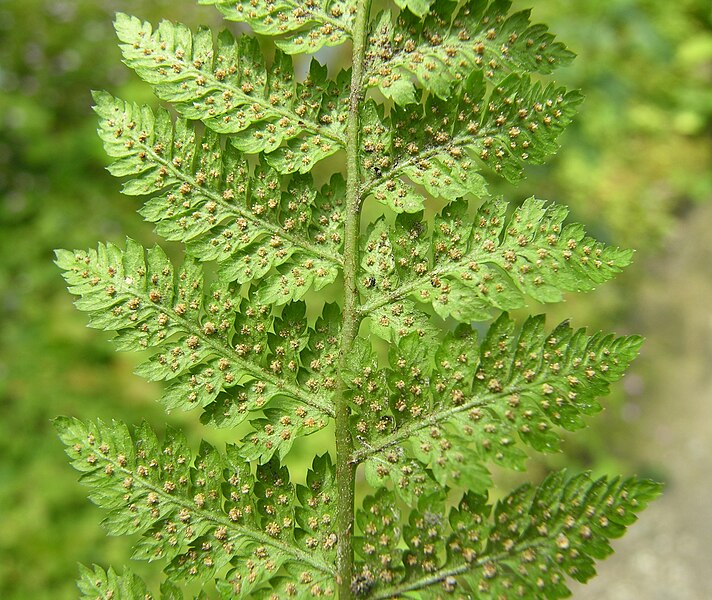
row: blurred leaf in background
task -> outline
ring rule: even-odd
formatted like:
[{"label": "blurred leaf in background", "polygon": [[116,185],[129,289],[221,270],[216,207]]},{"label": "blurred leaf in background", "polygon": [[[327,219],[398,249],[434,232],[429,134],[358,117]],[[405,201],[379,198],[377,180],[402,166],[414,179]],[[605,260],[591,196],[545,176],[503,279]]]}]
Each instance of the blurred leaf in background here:
[{"label": "blurred leaf in background", "polygon": [[[96,240],[121,241],[127,234],[145,244],[153,243],[152,230],[137,217],[138,200],[120,196],[117,183],[103,170],[106,160],[95,132],[96,120],[91,111],[90,89],[107,89],[128,99],[156,103],[121,63],[112,28],[113,14],[119,10],[156,22],[163,17],[193,25],[219,23],[218,13],[193,2],[125,0],[0,0],[0,389],[0,514],[4,515],[0,547],[0,598],[12,600],[75,598],[76,561],[125,562],[130,540],[107,539],[98,524],[102,514],[89,504],[67,465],[50,425],[50,418],[63,414],[165,423],[163,412],[154,401],[159,392],[132,375],[132,360],[115,352],[104,336],[85,328],[84,316],[73,310],[57,268],[52,263],[54,247],[93,247]],[[686,209],[712,197],[712,8],[708,0],[578,0],[574,5],[568,0],[514,0],[519,8],[534,6],[534,20],[546,22],[580,57],[559,74],[560,83],[583,89],[587,98],[575,123],[562,141],[564,149],[550,166],[530,169],[528,182],[516,192],[522,198],[533,194],[570,205],[575,219],[585,221],[594,236],[639,250],[638,264],[614,285],[567,303],[552,319],[569,316],[596,324],[617,319],[620,334],[635,329],[626,324],[637,309],[629,302],[644,275],[644,258],[656,256],[665,237]],[[619,414],[615,410],[585,445],[576,447],[579,463],[600,465],[625,455],[625,448],[613,448],[599,432],[611,427]],[[191,417],[177,415],[176,419],[195,433],[199,426]],[[499,189],[513,200],[511,189]]]},{"label": "blurred leaf in background", "polygon": [[679,215],[696,203],[712,198],[712,144],[712,4],[707,0],[578,0],[573,8],[570,0],[551,0],[535,3],[517,0],[519,7],[533,6],[536,19],[547,23],[579,56],[558,78],[565,85],[583,90],[586,97],[578,118],[562,139],[563,151],[550,167],[533,170],[522,195],[534,193],[569,204],[579,220],[607,229],[611,240],[646,253],[657,246]]}]

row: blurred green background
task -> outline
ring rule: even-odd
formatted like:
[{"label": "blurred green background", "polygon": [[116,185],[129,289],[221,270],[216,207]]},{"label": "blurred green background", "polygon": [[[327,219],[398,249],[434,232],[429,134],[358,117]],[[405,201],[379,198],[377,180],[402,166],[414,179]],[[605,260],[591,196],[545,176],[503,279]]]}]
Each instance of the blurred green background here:
[{"label": "blurred green background", "polygon": [[[711,557],[712,522],[705,511],[712,480],[707,464],[712,453],[712,385],[708,365],[712,357],[712,50],[712,7],[709,0],[549,0],[536,2],[534,20],[546,22],[579,56],[574,65],[558,73],[560,83],[583,89],[587,97],[579,118],[562,139],[563,150],[548,166],[531,169],[526,183],[515,190],[502,184],[498,192],[515,201],[532,194],[566,204],[597,238],[638,249],[636,264],[616,281],[587,296],[571,296],[566,304],[549,308],[551,321],[572,317],[575,325],[642,333],[649,339],[642,356],[589,431],[570,440],[566,454],[533,465],[535,472],[553,464],[650,475],[668,482],[667,496],[654,506],[593,586],[576,592],[579,598],[705,598],[702,577]],[[107,174],[91,108],[90,89],[107,89],[119,96],[153,103],[150,93],[121,63],[111,24],[115,11],[125,11],[155,22],[164,17],[194,25],[220,23],[216,12],[187,0],[0,0],[0,517],[0,598],[14,600],[75,598],[76,562],[122,565],[128,559],[130,540],[106,538],[99,525],[102,514],[86,500],[52,430],[50,419],[59,414],[165,424],[164,412],[154,403],[158,390],[131,374],[138,358],[113,352],[106,335],[85,328],[85,316],[75,311],[52,259],[53,248],[84,248],[106,240],[121,242],[127,234],[147,245],[155,240],[150,228],[137,217],[138,200],[118,195],[119,183]],[[169,420],[187,429],[193,441],[206,434],[192,415],[173,415]],[[515,1],[519,9],[535,3]]]}]

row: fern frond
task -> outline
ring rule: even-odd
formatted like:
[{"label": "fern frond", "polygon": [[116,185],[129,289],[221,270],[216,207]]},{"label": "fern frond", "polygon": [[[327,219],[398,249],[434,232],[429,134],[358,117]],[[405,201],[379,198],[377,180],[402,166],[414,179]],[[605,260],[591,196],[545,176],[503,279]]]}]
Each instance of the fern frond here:
[{"label": "fern frond", "polygon": [[[463,4],[454,1],[402,0],[397,3],[402,7],[407,4],[410,11],[402,11],[394,21],[389,11],[384,11],[374,25],[369,39],[372,50],[367,54],[368,67],[365,79],[369,86],[377,87],[385,95],[401,105],[417,102],[413,76],[421,87],[444,99],[449,97],[457,83],[466,80],[472,71],[482,71],[487,80],[496,86],[509,74],[523,72],[548,74],[558,67],[568,64],[575,56],[561,43],[556,41],[544,25],[530,23],[530,10],[508,15],[511,5],[510,0],[497,0],[491,1],[469,0]],[[429,11],[425,19],[419,19]]]},{"label": "fern frond", "polygon": [[[555,472],[537,487],[523,486],[493,506],[487,504],[485,496],[466,494],[458,506],[450,511],[448,523],[439,511],[426,504],[410,515],[409,525],[403,528],[402,539],[408,550],[395,552],[390,549],[399,546],[399,530],[391,530],[388,545],[366,556],[360,567],[362,573],[369,573],[377,591],[362,595],[370,600],[385,600],[391,598],[468,598],[472,592],[490,597],[510,597],[558,599],[571,596],[565,579],[569,577],[584,583],[595,575],[594,561],[606,558],[612,551],[608,540],[621,536],[647,504],[660,494],[660,485],[636,478],[592,480],[589,474],[570,476],[563,472]],[[361,518],[376,526],[378,515],[362,514]],[[403,561],[399,560],[398,552],[403,552]]]},{"label": "fern frond", "polygon": [[642,341],[638,336],[621,337],[599,334],[588,336],[584,330],[573,331],[565,322],[547,335],[543,316],[527,319],[520,332],[515,332],[515,322],[505,314],[492,325],[485,340],[478,346],[476,332],[467,325],[447,336],[435,356],[421,343],[417,334],[407,336],[391,349],[389,370],[373,371],[370,349],[362,348],[347,374],[355,414],[353,421],[360,445],[352,460],[365,463],[370,482],[378,487],[393,483],[398,494],[409,502],[428,490],[422,483],[430,470],[440,486],[453,486],[484,492],[491,482],[484,464],[491,461],[501,466],[521,470],[527,458],[517,440],[540,452],[558,451],[560,440],[556,427],[572,431],[584,427],[583,416],[594,414],[601,409],[595,398],[607,394],[610,383],[617,381],[637,354]]},{"label": "fern frond", "polygon": [[[593,561],[610,553],[609,538],[620,535],[660,487],[640,480],[593,480],[587,475],[553,474],[537,487],[522,487],[492,507],[485,494],[492,485],[491,464],[521,471],[529,451],[557,452],[563,430],[579,430],[637,354],[642,339],[574,330],[566,323],[546,332],[543,316],[528,318],[519,329],[507,313],[532,301],[559,302],[567,292],[592,290],[630,264],[632,254],[588,237],[581,225],[566,223],[568,209],[532,198],[515,207],[488,195],[487,178],[495,174],[515,183],[527,164],[540,164],[558,150],[557,140],[582,98],[545,77],[574,56],[541,25],[531,24],[529,10],[509,15],[511,0],[396,0],[373,17],[370,0],[199,0],[256,33],[214,33],[164,21],[156,27],[120,13],[114,21],[124,60],[170,107],[155,110],[96,92],[100,137],[125,194],[146,197],[140,211],[162,237],[183,244],[187,258],[176,270],[160,246],[147,250],[133,240],[88,251],[57,250],[56,261],[91,326],[111,332],[118,350],[150,350],[136,372],[151,381],[166,381],[161,401],[167,410],[199,408],[202,422],[219,427],[245,425],[240,442],[220,451],[204,441],[195,453],[181,434],[169,428],[162,442],[148,424],[132,430],[123,424],[57,419],[59,434],[93,501],[106,510],[109,533],[136,535],[135,558],[164,561],[163,598],[180,600],[191,586],[222,598],[287,600],[326,597],[372,600],[491,597],[558,598],[568,596],[565,577],[586,581],[594,574]],[[85,598],[151,598],[145,584],[132,573],[83,567],[80,588]],[[284,461],[297,439],[334,425],[335,458],[316,455],[304,485],[294,485]],[[295,74],[296,55],[342,44],[351,39],[351,68],[331,75],[313,57],[304,76]],[[346,161],[328,178],[315,164],[341,151]],[[482,341],[472,323],[496,318]],[[273,36],[274,56],[261,52],[262,35]],[[360,476],[376,491],[361,501]],[[372,200],[386,205],[382,216],[374,218]],[[452,323],[443,329],[434,314]]]},{"label": "fern frond", "polygon": [[[214,45],[211,30],[201,29],[194,35],[185,25],[162,22],[155,31],[150,24],[123,14],[117,14],[115,26],[120,40],[125,63],[153,87],[159,98],[170,102],[181,115],[189,119],[200,120],[209,128],[217,132],[235,134],[230,138],[236,147],[246,153],[265,152],[274,165],[282,172],[308,172],[317,161],[338,151],[344,146],[348,74],[335,81],[327,79],[327,69],[313,60],[308,79],[300,84],[295,81],[291,59],[278,52],[269,71],[256,39],[244,35],[236,39],[228,32],[223,32]],[[282,142],[299,138],[292,148],[280,148]]]},{"label": "fern frond", "polygon": [[481,173],[486,170],[494,172],[514,182],[521,178],[525,164],[540,164],[558,149],[557,137],[570,122],[582,95],[549,84],[545,87],[518,75],[509,75],[486,98],[486,86],[481,72],[475,72],[464,83],[458,95],[446,101],[430,96],[423,103],[408,107],[395,107],[389,116],[383,116],[383,110],[368,102],[364,110],[363,168],[366,174],[364,194],[370,194],[397,212],[415,212],[423,208],[424,198],[407,184],[404,178],[421,185],[433,196],[454,199],[469,194],[479,197],[484,195],[486,187]]},{"label": "fern frond", "polygon": [[[109,512],[104,524],[111,534],[142,534],[134,556],[141,559],[166,561],[166,574],[173,580],[209,580],[223,567],[232,565],[236,597],[250,597],[240,590],[238,573],[249,581],[249,569],[258,569],[263,580],[268,581],[277,575],[277,569],[267,564],[267,557],[277,565],[293,562],[301,569],[308,568],[316,580],[333,580],[332,549],[312,544],[309,530],[302,530],[295,515],[294,490],[286,470],[274,461],[258,468],[255,477],[235,446],[229,446],[224,456],[204,442],[195,457],[180,433],[170,430],[162,444],[146,424],[132,433],[121,423],[83,423],[75,419],[59,418],[54,422],[74,467],[82,473],[81,481],[91,488],[90,499]],[[333,496],[333,480],[325,480],[318,501],[328,514]],[[322,457],[315,462],[316,473],[324,474],[330,462]],[[139,586],[132,577],[126,576],[115,585]],[[320,475],[310,474],[312,482]]]},{"label": "fern frond", "polygon": [[[251,172],[246,161],[230,141],[225,142],[209,130],[202,137],[196,133],[194,126],[182,120],[173,123],[167,111],[161,109],[156,115],[148,108],[122,101],[104,93],[95,93],[95,110],[100,116],[99,132],[108,155],[115,159],[108,169],[117,177],[129,177],[122,190],[128,195],[152,195],[140,212],[147,220],[156,224],[157,233],[169,240],[186,242],[188,253],[202,261],[218,260],[222,280],[243,284],[263,278],[274,268],[288,262],[303,272],[302,285],[294,285],[290,295],[278,294],[274,301],[279,304],[299,298],[312,286],[317,290],[334,281],[343,263],[341,251],[343,233],[341,199],[344,183],[338,175],[318,193],[309,176],[294,177],[284,192],[278,174],[268,167],[258,168]],[[272,285],[281,288],[278,276]]]},{"label": "fern frond", "polygon": [[[560,302],[565,291],[587,291],[610,279],[632,261],[632,251],[609,247],[585,235],[583,225],[563,223],[569,211],[561,205],[547,205],[542,201],[530,197],[508,220],[504,201],[488,201],[481,206],[473,218],[469,216],[466,201],[462,200],[449,204],[435,220],[432,232],[417,218],[399,217],[387,238],[388,243],[375,267],[379,270],[360,282],[365,301],[362,310],[365,315],[408,297],[431,305],[441,317],[451,316],[462,322],[489,319],[494,309],[509,310],[522,307],[527,296],[541,302]],[[366,243],[366,250],[380,233],[374,228]]]},{"label": "fern frond", "polygon": [[[128,239],[125,252],[112,245],[100,245],[97,251],[57,251],[57,264],[62,268],[71,292],[79,296],[77,307],[90,313],[90,326],[117,332],[116,344],[121,351],[154,348],[158,351],[138,368],[138,373],[150,380],[171,380],[161,399],[167,409],[203,407],[204,419],[218,426],[234,426],[256,411],[266,409],[275,398],[283,398],[275,406],[289,406],[292,436],[305,435],[324,427],[333,410],[328,390],[335,375],[301,363],[300,351],[310,345],[310,336],[317,333],[307,326],[302,303],[288,306],[281,318],[275,318],[268,309],[242,299],[234,288],[218,282],[207,294],[204,290],[201,270],[195,262],[187,261],[175,279],[172,265],[159,247],[149,250],[146,258],[144,248]],[[265,451],[269,456],[283,443],[290,446],[294,439],[284,436],[273,441]],[[309,382],[307,387],[300,382],[299,376]]]},{"label": "fern frond", "polygon": [[201,5],[215,5],[228,20],[247,24],[258,34],[270,36],[280,36],[275,42],[278,47],[289,54],[314,53],[323,47],[340,45],[352,36],[356,7],[356,0],[328,0],[303,2],[298,0],[198,0]]}]

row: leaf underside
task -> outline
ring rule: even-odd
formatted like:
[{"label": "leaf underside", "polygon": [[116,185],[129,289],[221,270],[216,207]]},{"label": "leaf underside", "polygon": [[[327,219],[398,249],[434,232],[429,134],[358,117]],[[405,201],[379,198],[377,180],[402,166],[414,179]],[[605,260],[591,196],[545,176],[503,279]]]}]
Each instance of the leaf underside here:
[{"label": "leaf underside", "polygon": [[[444,100],[449,97],[454,87],[475,71],[479,71],[494,84],[498,84],[511,73],[523,72],[549,74],[555,69],[570,63],[574,55],[541,24],[531,24],[528,10],[508,15],[512,2],[508,0],[485,1],[471,0],[461,3],[449,0],[434,2],[427,0],[401,0],[400,5],[408,4],[411,11],[403,11],[394,19],[387,10],[381,14],[371,31],[367,63],[369,67],[368,84],[379,89],[384,95],[401,105],[416,102],[416,83]],[[425,20],[418,19],[427,13]]]},{"label": "leaf underside", "polygon": [[[268,420],[280,421],[278,434],[262,443],[260,458],[267,461],[278,449],[283,456],[297,436],[310,434],[325,427],[334,409],[328,392],[336,386],[336,363],[333,344],[338,331],[333,324],[334,307],[325,307],[324,314],[312,327],[308,325],[303,302],[290,303],[277,318],[269,308],[241,297],[233,286],[218,282],[205,290],[201,267],[189,258],[175,275],[170,261],[158,246],[147,251],[134,241],[128,239],[125,251],[109,243],[89,252],[58,251],[56,263],[63,269],[70,291],[79,296],[75,306],[89,313],[91,327],[116,332],[115,343],[119,350],[155,349],[155,353],[137,369],[138,374],[152,381],[169,381],[161,400],[168,410],[202,408],[205,422],[222,427],[232,427],[252,416],[267,415]],[[259,435],[274,428],[256,417],[253,424],[260,428]]]},{"label": "leaf underside", "polygon": [[[125,63],[171,108],[154,109],[95,92],[100,137],[125,194],[142,198],[141,214],[163,239],[183,244],[186,258],[176,267],[160,246],[102,244],[91,250],[57,250],[56,259],[79,309],[88,313],[90,326],[112,333],[118,351],[148,351],[136,374],[166,384],[160,400],[167,411],[198,409],[203,423],[229,429],[248,423],[240,442],[219,450],[204,442],[194,452],[181,433],[169,428],[162,440],[150,427],[59,418],[54,424],[93,501],[105,510],[108,533],[137,535],[134,558],[165,563],[161,598],[179,600],[187,583],[213,588],[220,598],[306,599],[337,596],[337,469],[328,451],[315,457],[302,485],[292,483],[284,459],[298,439],[327,428],[347,401],[354,448],[336,460],[358,467],[372,493],[357,504],[352,530],[356,563],[350,587],[355,599],[567,598],[567,577],[584,583],[595,574],[594,563],[611,553],[609,540],[620,536],[661,487],[648,481],[552,473],[538,486],[523,486],[494,504],[488,502],[492,465],[523,471],[529,452],[559,452],[562,432],[580,430],[638,353],[642,338],[574,330],[566,322],[547,330],[543,316],[529,317],[520,326],[509,314],[530,302],[560,302],[567,293],[593,290],[629,265],[633,254],[592,238],[559,206],[532,197],[517,205],[489,196],[487,183],[494,175],[516,184],[529,164],[541,164],[558,151],[558,138],[573,118],[582,95],[550,82],[548,75],[574,55],[526,11],[512,13],[510,0],[403,0],[370,19],[362,68],[332,73],[314,57],[298,77],[293,56],[358,41],[356,0],[199,0],[258,35],[211,32],[165,21],[156,26],[120,13],[114,23]],[[152,598],[147,585],[127,568],[122,574],[96,566],[81,568],[81,598]],[[359,209],[367,200],[383,204],[385,215],[363,225],[356,253],[345,241],[359,226]],[[339,304],[322,300],[343,293],[342,281],[353,281],[354,307],[347,316]],[[347,180],[358,187],[359,207],[349,210]],[[323,176],[346,155],[350,173]],[[271,37],[277,50],[265,57],[258,36]]]},{"label": "leaf underside", "polygon": [[465,323],[490,319],[497,311],[521,308],[528,297],[540,302],[557,302],[563,300],[563,292],[588,291],[611,279],[631,262],[633,252],[610,247],[586,235],[581,224],[564,224],[568,211],[560,205],[550,205],[531,197],[507,217],[508,204],[500,200],[486,201],[472,216],[465,201],[453,201],[436,217],[430,230],[419,216],[401,215],[391,227],[379,220],[372,228],[364,244],[362,261],[368,269],[360,282],[365,301],[364,312],[369,313],[375,309],[384,309],[406,298],[432,305],[437,314]]},{"label": "leaf underside", "polygon": [[348,83],[348,73],[343,73],[334,81],[327,79],[326,67],[313,60],[308,79],[303,82],[296,82],[291,59],[278,52],[269,71],[256,38],[241,35],[238,39],[228,32],[223,32],[214,44],[211,30],[201,29],[194,34],[185,26],[164,21],[154,30],[150,24],[120,13],[115,24],[125,62],[145,81],[151,85],[159,98],[169,102],[183,117],[203,121],[207,127],[219,133],[230,133],[232,141],[239,150],[251,154],[263,151],[269,162],[282,173],[309,171],[315,163],[341,149],[345,142],[345,104],[348,98],[342,95]]},{"label": "leaf underside", "polygon": [[[308,479],[310,486],[293,486],[286,468],[273,461],[259,467],[254,473],[234,445],[221,453],[204,442],[196,456],[192,453],[180,432],[169,430],[163,443],[146,424],[132,432],[122,423],[83,423],[75,419],[61,418],[54,422],[74,467],[82,473],[81,481],[92,489],[90,499],[109,512],[103,524],[112,535],[141,534],[133,557],[144,560],[164,559],[167,563],[166,572],[170,579],[208,581],[225,568],[230,570],[224,584],[225,597],[250,598],[252,594],[272,583],[279,586],[281,569],[289,566],[311,576],[312,585],[320,586],[323,595],[333,595],[333,530],[326,525],[335,508],[333,466],[327,454],[316,458]],[[86,570],[80,587],[87,596],[97,587],[111,586],[128,593],[120,598],[141,598],[142,584],[133,576],[118,577],[111,572],[103,575],[99,569],[94,574]],[[295,498],[322,514],[319,526],[310,525],[296,505]],[[259,582],[251,581],[250,569],[259,574]]]},{"label": "leaf underside", "polygon": [[268,2],[257,2],[242,0],[199,0],[199,4],[214,5],[222,12],[226,19],[247,24],[258,34],[269,36],[280,36],[276,43],[284,51],[290,54],[313,53],[325,46],[335,46],[343,43],[352,36],[356,6],[356,0],[328,0],[320,2],[303,2],[299,0],[276,0]]},{"label": "leaf underside", "polygon": [[[342,213],[343,179],[337,175],[318,192],[309,176],[296,176],[283,190],[278,173],[268,167],[250,168],[243,154],[235,147],[233,139],[223,140],[209,129],[201,138],[194,125],[181,119],[173,123],[168,112],[162,109],[156,114],[150,109],[116,99],[105,93],[97,93],[95,110],[101,118],[99,132],[107,152],[115,160],[108,169],[117,177],[129,176],[122,191],[130,195],[150,196],[141,212],[145,219],[156,224],[156,231],[167,240],[185,242],[188,254],[202,261],[218,261],[220,279],[241,284],[265,279],[262,302],[280,304],[300,298],[311,289],[319,290],[335,280],[343,262],[341,247],[343,234]],[[294,268],[298,268],[302,275],[292,277]],[[279,269],[289,262],[293,269]]]},{"label": "leaf underside", "polygon": [[522,471],[527,457],[522,445],[547,454],[561,450],[558,429],[574,431],[585,427],[584,417],[602,410],[596,398],[608,393],[609,385],[619,379],[638,352],[642,340],[639,336],[619,337],[598,333],[590,336],[583,330],[573,330],[565,322],[547,334],[543,316],[529,318],[518,332],[514,321],[505,314],[493,324],[480,344],[475,331],[464,325],[445,337],[434,356],[415,331],[391,346],[389,369],[378,368],[376,356],[366,347],[353,356],[347,375],[350,380],[349,397],[354,408],[353,427],[358,432],[356,457],[365,463],[367,481],[374,487],[392,486],[399,497],[410,505],[439,487],[452,487],[484,493],[492,483],[485,465],[489,463]]},{"label": "leaf underside", "polygon": [[357,523],[366,534],[356,540],[355,547],[360,560],[356,585],[365,591],[376,590],[363,596],[374,599],[401,598],[471,598],[472,594],[495,598],[562,598],[571,596],[565,578],[585,582],[595,575],[594,562],[612,554],[609,539],[620,537],[636,519],[635,515],[660,493],[660,485],[637,479],[593,479],[587,474],[569,476],[564,470],[552,474],[537,487],[523,486],[492,506],[485,496],[468,493],[448,514],[443,493],[423,499],[418,508],[412,511],[402,528],[391,525],[400,520],[399,509],[385,493],[364,499],[364,508],[357,513]]}]

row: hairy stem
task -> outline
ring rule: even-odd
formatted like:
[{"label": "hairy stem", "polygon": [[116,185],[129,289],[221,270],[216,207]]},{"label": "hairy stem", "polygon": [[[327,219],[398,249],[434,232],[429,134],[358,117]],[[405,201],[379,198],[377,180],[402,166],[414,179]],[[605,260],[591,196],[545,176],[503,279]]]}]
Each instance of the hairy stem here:
[{"label": "hairy stem", "polygon": [[[339,365],[343,368],[357,334],[360,318],[358,307],[357,271],[359,264],[359,252],[360,217],[362,196],[359,163],[360,106],[363,94],[362,82],[367,29],[371,0],[363,0],[358,6],[353,35],[352,70],[347,127],[347,178],[344,250],[344,303]],[[353,574],[353,551],[351,541],[353,532],[355,471],[356,467],[352,462],[353,443],[349,426],[350,411],[343,383],[335,403],[336,423],[336,472],[338,493],[337,516],[337,584],[339,592],[339,600],[348,600],[352,598],[351,585]]]}]

